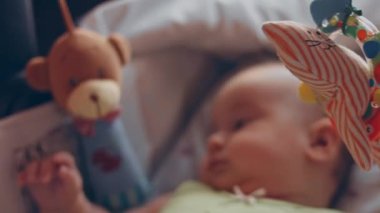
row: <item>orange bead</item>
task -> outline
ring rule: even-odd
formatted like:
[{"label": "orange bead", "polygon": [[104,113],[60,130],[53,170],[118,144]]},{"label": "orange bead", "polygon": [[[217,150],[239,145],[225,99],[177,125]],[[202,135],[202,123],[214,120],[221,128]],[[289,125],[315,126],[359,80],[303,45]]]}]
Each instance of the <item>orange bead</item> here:
[{"label": "orange bead", "polygon": [[358,29],[357,36],[360,41],[364,41],[367,37],[367,31],[363,29],[360,29],[359,31]]}]

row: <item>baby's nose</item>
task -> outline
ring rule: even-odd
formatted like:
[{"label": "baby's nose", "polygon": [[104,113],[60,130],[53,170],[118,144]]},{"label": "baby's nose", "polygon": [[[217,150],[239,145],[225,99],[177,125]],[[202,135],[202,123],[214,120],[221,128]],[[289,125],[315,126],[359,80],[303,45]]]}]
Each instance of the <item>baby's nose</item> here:
[{"label": "baby's nose", "polygon": [[220,151],[222,149],[224,145],[224,141],[223,137],[220,133],[216,133],[216,134],[211,135],[208,140],[208,152],[210,153],[214,153]]}]

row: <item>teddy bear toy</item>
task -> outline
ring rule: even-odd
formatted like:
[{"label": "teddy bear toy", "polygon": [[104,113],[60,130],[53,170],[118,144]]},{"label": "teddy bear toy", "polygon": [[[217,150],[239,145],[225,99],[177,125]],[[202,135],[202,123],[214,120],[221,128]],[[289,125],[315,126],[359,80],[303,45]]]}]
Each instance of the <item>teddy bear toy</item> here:
[{"label": "teddy bear toy", "polygon": [[[106,38],[94,32],[82,29],[75,28],[70,16],[63,12],[68,31],[56,41],[47,57],[35,57],[28,63],[26,75],[28,83],[34,88],[43,91],[51,91],[56,103],[62,108],[71,114],[77,123],[80,131],[85,135],[90,135],[94,133],[90,123],[99,119],[112,120],[118,115],[119,109],[122,73],[122,67],[128,63],[131,51],[127,42],[122,36],[115,34]],[[87,123],[89,125],[79,125]]]},{"label": "teddy bear toy", "polygon": [[35,57],[27,64],[26,77],[28,82],[34,89],[51,92],[57,105],[69,114],[74,123],[79,136],[78,160],[80,169],[85,181],[85,186],[88,186],[87,195],[91,200],[113,212],[121,211],[145,201],[149,191],[148,181],[125,133],[125,129],[119,117],[121,93],[122,73],[123,66],[130,62],[131,50],[126,39],[116,33],[106,37],[93,32],[75,27],[65,0],[59,0],[60,5],[67,29],[66,33],[59,37],[51,49],[47,57]]}]

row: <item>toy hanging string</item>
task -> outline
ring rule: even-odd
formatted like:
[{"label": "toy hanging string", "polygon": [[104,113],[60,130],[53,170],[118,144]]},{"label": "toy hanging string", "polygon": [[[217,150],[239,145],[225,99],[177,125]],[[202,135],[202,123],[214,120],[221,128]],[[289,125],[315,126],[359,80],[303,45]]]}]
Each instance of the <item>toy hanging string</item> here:
[{"label": "toy hanging string", "polygon": [[59,0],[59,3],[62,15],[64,19],[64,22],[69,33],[72,33],[75,29],[75,25],[74,23],[68,7],[66,0]]}]

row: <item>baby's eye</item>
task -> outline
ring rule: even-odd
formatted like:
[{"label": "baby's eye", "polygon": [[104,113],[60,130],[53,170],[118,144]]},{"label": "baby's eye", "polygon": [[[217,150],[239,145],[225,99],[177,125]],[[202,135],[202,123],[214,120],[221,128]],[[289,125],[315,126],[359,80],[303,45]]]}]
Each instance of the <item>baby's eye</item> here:
[{"label": "baby's eye", "polygon": [[102,79],[106,77],[105,74],[105,73],[104,69],[100,68],[99,70],[98,68],[98,77]]},{"label": "baby's eye", "polygon": [[238,130],[242,128],[246,125],[247,121],[246,119],[240,119],[236,120],[233,124],[233,130]]}]

